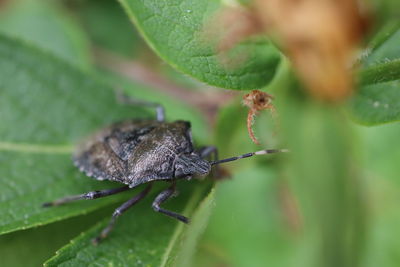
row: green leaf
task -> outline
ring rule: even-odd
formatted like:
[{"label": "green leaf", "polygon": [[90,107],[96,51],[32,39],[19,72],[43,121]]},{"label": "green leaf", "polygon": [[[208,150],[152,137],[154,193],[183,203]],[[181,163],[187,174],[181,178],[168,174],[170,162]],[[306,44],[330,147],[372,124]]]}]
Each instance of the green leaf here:
[{"label": "green leaf", "polygon": [[[185,230],[183,225],[179,225],[180,229],[173,241],[164,254],[164,256],[160,266],[169,266],[184,267],[193,265],[193,257],[195,254],[197,246],[199,239],[202,235],[206,229],[210,216],[214,206],[215,188],[213,188],[207,196],[203,200],[198,207],[194,213],[191,219],[191,223]],[[179,231],[180,233],[178,237]]]},{"label": "green leaf", "polygon": [[[188,237],[185,242],[192,247],[197,235],[201,233],[201,230],[206,222],[198,219],[199,215],[193,215],[196,222],[192,225],[185,225],[163,215],[152,211],[149,197],[139,207],[135,207],[134,211],[128,212],[119,218],[115,228],[108,238],[96,247],[92,245],[91,240],[98,235],[100,230],[110,222],[108,218],[80,236],[70,242],[71,243],[59,250],[55,256],[45,263],[45,266],[79,266],[98,265],[105,266],[109,265],[118,266],[166,266],[167,261],[171,260],[171,255],[175,252],[176,246],[180,247],[182,240],[185,240],[184,236]],[[207,184],[200,185],[187,184],[179,189],[182,191],[178,199],[171,200],[173,208],[168,208],[178,211],[183,210],[183,214],[187,215],[190,214],[204,194],[205,189],[209,188]],[[212,193],[202,204],[196,214],[204,215],[204,209],[208,210],[212,197]],[[185,203],[182,199],[187,199],[190,194],[189,202]]]},{"label": "green leaf", "polygon": [[[217,51],[216,42],[206,37],[207,27],[215,27],[209,22],[213,15],[224,7],[219,1],[200,0],[196,1],[186,0],[157,1],[152,0],[119,0],[148,43],[157,53],[164,60],[182,72],[209,84],[225,88],[236,89],[252,89],[262,87],[269,83],[274,76],[277,66],[280,61],[280,55],[277,49],[269,42],[265,38],[259,37],[244,40],[223,56]],[[227,57],[223,60],[231,63],[227,64],[221,64],[221,57]]]},{"label": "green leaf", "polygon": [[47,223],[90,211],[120,200],[124,195],[53,208],[42,208],[41,204],[64,196],[117,185],[109,183],[100,183],[84,176],[72,165],[70,155],[76,142],[103,125],[142,113],[136,117],[146,117],[146,111],[116,104],[114,91],[61,61],[37,50],[13,40],[0,36],[0,174],[0,215],[2,219],[0,223],[0,234]]},{"label": "green leaf", "polygon": [[[360,81],[361,79],[360,85],[364,86],[373,85],[386,82],[395,81],[400,79],[400,59],[395,59],[387,62],[381,63],[376,64],[369,67],[364,68],[360,73]],[[365,90],[363,88],[359,90]]]},{"label": "green leaf", "polygon": [[[196,265],[186,265],[189,266],[236,266],[240,267],[253,266],[286,266],[292,257],[290,244],[285,227],[282,223],[279,204],[277,197],[277,172],[260,164],[252,164],[252,166],[237,171],[229,181],[221,182],[216,188],[216,204],[207,229],[200,245],[201,249],[196,259]],[[214,257],[213,264],[207,262]]]},{"label": "green leaf", "polygon": [[[117,187],[119,185],[108,183],[99,183],[78,173],[75,167],[71,164],[70,155],[66,154],[59,154],[53,151],[45,152],[41,152],[41,146],[36,146],[37,151],[33,153],[29,151],[25,151],[23,147],[17,152],[4,151],[4,147],[1,147],[0,161],[1,163],[1,169],[0,186],[1,184],[0,212],[2,219],[0,223],[0,233],[5,233],[41,225],[91,211],[120,200],[123,196],[117,196],[117,198],[107,198],[96,201],[87,201],[55,208],[43,208],[42,203],[54,200],[67,195],[77,194],[103,188]],[[14,150],[10,146],[8,150]]]},{"label": "green leaf", "polygon": [[379,22],[384,23],[388,21],[388,19],[393,19],[398,20],[399,15],[398,11],[400,8],[400,2],[396,0],[372,0],[367,2],[369,3],[367,4],[371,4],[371,10],[373,10],[374,14],[373,19],[375,24],[378,24]]},{"label": "green leaf", "polygon": [[252,142],[247,132],[246,126],[247,116],[247,110],[239,101],[235,101],[229,104],[222,108],[218,114],[218,118],[216,126],[216,136],[215,134],[216,143],[220,146],[223,153],[222,158],[231,156],[238,153],[244,149],[256,149],[256,146]]},{"label": "green leaf", "polygon": [[384,178],[392,181],[400,185],[399,167],[398,163],[400,159],[400,149],[393,149],[393,144],[396,144],[400,135],[400,123],[393,123],[391,124],[386,124],[373,127],[366,127],[360,126],[356,128],[359,134],[362,138],[364,148],[362,151],[364,155],[364,165],[368,167],[368,172],[375,173]]},{"label": "green leaf", "polygon": [[400,49],[399,45],[400,39],[400,28],[398,24],[392,25],[384,29],[372,43],[372,52],[363,60],[363,67],[360,72],[360,87],[350,102],[350,106],[351,114],[355,120],[363,124],[369,125],[373,125],[396,121],[400,120]]},{"label": "green leaf", "polygon": [[65,60],[82,68],[88,69],[90,65],[89,48],[88,41],[82,31],[71,17],[54,1],[45,1],[26,0],[22,1],[14,1],[1,10],[0,23],[0,32],[5,33],[10,36],[22,39],[46,50],[60,57]]},{"label": "green leaf", "polygon": [[366,125],[376,125],[400,120],[400,80],[394,81],[365,86],[360,90],[351,102],[351,109],[352,115],[356,121]]},{"label": "green leaf", "polygon": [[[371,57],[371,52],[375,52],[381,45],[385,44],[386,41],[392,37],[392,35],[398,31],[400,24],[400,22],[396,20],[388,20],[378,31],[373,37],[369,43],[367,50],[367,57],[365,58],[363,63],[366,65],[373,64],[375,60],[374,61],[374,57]],[[379,58],[379,53],[374,55]],[[383,49],[382,51],[385,53]]]},{"label": "green leaf", "polygon": [[291,153],[287,154],[288,162],[281,171],[288,179],[291,190],[298,201],[303,223],[300,239],[298,245],[299,252],[297,262],[301,262],[301,266],[362,266],[361,260],[367,227],[366,203],[361,170],[357,147],[358,140],[352,129],[351,124],[344,114],[338,111],[338,107],[324,104],[305,98],[297,98],[293,92],[288,90],[284,101],[277,97],[279,104],[276,108],[281,111],[282,125],[281,129]]},{"label": "green leaf", "polygon": [[74,10],[79,17],[83,28],[88,32],[92,42],[95,47],[102,47],[117,53],[121,55],[129,57],[136,56],[139,51],[137,49],[139,44],[144,45],[134,27],[124,13],[124,11],[119,3],[114,0],[88,0],[86,1],[80,1],[74,5]]},{"label": "green leaf", "polygon": [[100,220],[112,213],[112,209],[108,207],[107,208],[81,216],[76,217],[47,225],[42,227],[33,228],[23,231],[19,231],[3,235],[0,236],[0,246],[2,266],[18,267],[19,266],[42,266],[43,262],[52,256],[55,251],[67,243],[83,231],[90,227]]},{"label": "green leaf", "polygon": [[360,126],[356,128],[362,139],[362,147],[361,152],[363,156],[364,170],[367,186],[369,193],[367,202],[373,204],[369,206],[368,214],[370,218],[368,226],[368,239],[363,266],[367,267],[380,266],[394,267],[398,265],[400,252],[400,241],[397,237],[399,236],[400,232],[398,225],[400,221],[400,215],[398,211],[398,204],[400,200],[400,179],[399,172],[400,150],[395,148],[393,144],[397,144],[400,133],[400,123],[394,123],[371,127],[364,127]]}]

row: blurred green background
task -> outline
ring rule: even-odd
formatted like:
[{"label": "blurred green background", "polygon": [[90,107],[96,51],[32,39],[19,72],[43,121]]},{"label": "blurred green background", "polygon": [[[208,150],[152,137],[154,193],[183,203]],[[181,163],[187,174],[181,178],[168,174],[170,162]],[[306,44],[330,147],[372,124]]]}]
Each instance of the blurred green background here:
[{"label": "blurred green background", "polygon": [[[341,107],[327,107],[292,91],[297,84],[285,81],[285,75],[291,75],[286,62],[282,62],[277,78],[266,88],[280,99],[276,102],[281,120],[281,131],[277,135],[273,120],[266,111],[257,117],[254,130],[264,147],[288,146],[295,152],[278,158],[260,157],[223,166],[232,177],[217,182],[208,225],[200,233],[190,266],[275,266],[332,266],[393,267],[400,266],[400,213],[398,207],[400,199],[400,123],[394,123],[371,127],[361,126],[353,122]],[[0,1],[0,32],[46,51],[113,87],[123,87],[131,96],[164,103],[169,119],[186,119],[193,122],[193,131],[197,144],[215,144],[220,150],[220,156],[225,157],[260,149],[248,137],[246,126],[247,109],[241,104],[242,93],[208,86],[179,73],[157,57],[142,39],[118,2],[113,0],[62,0],[56,1],[32,0]],[[41,226],[0,236],[0,266],[38,266],[54,255],[56,251],[103,218],[108,217],[115,203],[88,214]],[[396,16],[397,1],[375,1],[377,30],[385,21],[385,16]],[[194,101],[199,92],[205,101]],[[147,266],[146,263],[132,263],[132,266]],[[188,263],[182,260],[182,266]]]}]

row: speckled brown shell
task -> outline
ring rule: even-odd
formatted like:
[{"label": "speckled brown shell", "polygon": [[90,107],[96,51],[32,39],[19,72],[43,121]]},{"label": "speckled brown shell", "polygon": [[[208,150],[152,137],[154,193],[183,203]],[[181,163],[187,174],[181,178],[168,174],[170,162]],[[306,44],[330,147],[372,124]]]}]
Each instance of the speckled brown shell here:
[{"label": "speckled brown shell", "polygon": [[155,180],[167,180],[174,179],[174,163],[178,155],[184,153],[190,153],[194,150],[190,130],[190,123],[185,121],[177,121],[169,123],[154,121],[145,121],[129,120],[113,124],[97,132],[80,145],[77,149],[73,157],[74,164],[83,172],[88,176],[100,180],[108,180],[120,182],[128,185],[132,187]]}]

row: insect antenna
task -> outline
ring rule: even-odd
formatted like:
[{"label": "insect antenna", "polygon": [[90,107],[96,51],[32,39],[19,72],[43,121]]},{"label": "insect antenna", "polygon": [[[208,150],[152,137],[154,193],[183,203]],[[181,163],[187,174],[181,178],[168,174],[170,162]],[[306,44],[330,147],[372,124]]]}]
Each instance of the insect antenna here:
[{"label": "insect antenna", "polygon": [[267,150],[263,150],[255,152],[248,153],[237,156],[219,160],[213,161],[210,162],[211,165],[215,165],[227,162],[234,161],[240,159],[251,157],[255,155],[263,155],[268,154],[285,152],[289,152],[289,150],[287,149],[265,149]]}]

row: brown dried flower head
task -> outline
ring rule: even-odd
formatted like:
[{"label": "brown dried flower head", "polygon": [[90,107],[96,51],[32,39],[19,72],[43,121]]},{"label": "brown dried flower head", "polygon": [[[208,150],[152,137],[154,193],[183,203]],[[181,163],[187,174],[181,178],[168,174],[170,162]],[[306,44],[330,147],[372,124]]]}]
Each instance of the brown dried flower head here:
[{"label": "brown dried flower head", "polygon": [[278,43],[290,60],[299,76],[312,94],[318,98],[330,101],[340,101],[352,92],[353,84],[353,58],[360,41],[366,31],[369,21],[365,7],[357,0],[254,0],[251,6],[247,8],[241,7],[228,7],[220,11],[215,17],[219,22],[213,21],[214,28],[220,28],[221,35],[219,40],[218,49],[223,52],[231,48],[237,43],[252,35],[266,33]]},{"label": "brown dried flower head", "polygon": [[355,51],[367,27],[367,16],[363,14],[363,7],[355,0],[255,0],[258,16],[263,22],[266,31],[277,39],[293,64],[298,73],[311,93],[319,98],[331,101],[335,101],[343,99],[351,93],[353,85],[353,76],[352,65]]}]

